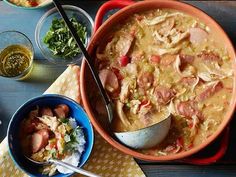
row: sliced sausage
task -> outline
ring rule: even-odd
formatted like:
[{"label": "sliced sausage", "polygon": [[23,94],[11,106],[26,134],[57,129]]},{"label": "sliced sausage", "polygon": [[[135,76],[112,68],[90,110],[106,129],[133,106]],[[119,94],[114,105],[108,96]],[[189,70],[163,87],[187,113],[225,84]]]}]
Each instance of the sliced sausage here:
[{"label": "sliced sausage", "polygon": [[181,62],[181,64],[192,64],[194,60],[194,56],[185,54],[181,54],[179,55]]},{"label": "sliced sausage", "polygon": [[170,102],[173,97],[175,96],[176,92],[174,90],[164,87],[156,87],[154,93],[158,103],[165,105]]},{"label": "sliced sausage", "polygon": [[211,52],[204,51],[202,52],[203,53],[196,55],[204,61],[210,61],[213,62],[211,61],[221,62],[222,61],[219,55],[211,51]]},{"label": "sliced sausage", "polygon": [[177,108],[178,114],[179,114],[186,117],[186,118],[190,118],[195,115],[200,118],[202,117],[202,115],[200,111],[198,110],[197,106],[197,102],[193,101],[185,101],[183,102],[179,102],[181,103],[177,104]]},{"label": "sliced sausage", "polygon": [[43,130],[39,130],[39,131],[34,133],[32,136],[31,140],[32,142],[31,141],[32,145],[32,153],[35,153],[39,151],[43,148],[48,144],[49,134],[49,133],[47,129],[41,129]]},{"label": "sliced sausage", "polygon": [[32,153],[34,153],[38,152],[41,148],[43,144],[43,136],[37,133],[34,133],[32,136],[32,140],[31,138],[32,144]]},{"label": "sliced sausage", "polygon": [[49,138],[49,130],[47,129],[42,129],[38,131],[37,132],[37,133],[43,136],[44,140],[48,140]]},{"label": "sliced sausage", "polygon": [[121,73],[119,69],[115,67],[112,67],[112,70],[116,76],[118,80],[123,80],[124,78]]},{"label": "sliced sausage", "polygon": [[181,54],[180,53],[179,58],[181,62],[181,65],[179,66],[180,68],[180,70],[184,70],[184,69],[188,64],[192,64],[194,60],[194,56],[191,55]]},{"label": "sliced sausage", "polygon": [[181,82],[182,84],[190,86],[194,84],[196,80],[196,78],[194,77],[184,77],[180,80],[180,84]]},{"label": "sliced sausage", "polygon": [[102,60],[97,60],[96,65],[96,67],[99,69],[97,70],[101,70],[108,67],[110,65],[110,61],[106,59]]},{"label": "sliced sausage", "polygon": [[137,83],[138,83],[139,87],[146,89],[150,88],[152,85],[154,81],[154,77],[152,73],[148,72],[143,72],[145,73],[142,73],[139,75]]},{"label": "sliced sausage", "polygon": [[36,125],[35,124],[28,121],[28,123],[27,121],[23,127],[23,129],[24,133],[28,134],[33,133],[36,129]]},{"label": "sliced sausage", "polygon": [[119,84],[118,79],[116,75],[113,71],[106,69],[104,69],[99,72],[99,76],[103,85],[104,88],[110,92],[114,92],[119,88]]},{"label": "sliced sausage", "polygon": [[197,44],[201,43],[208,37],[208,33],[204,30],[200,28],[196,27],[197,28],[190,28],[189,32],[190,34],[190,41],[191,43],[195,43]]},{"label": "sliced sausage", "polygon": [[41,110],[41,114],[42,116],[46,115],[49,116],[53,116],[53,114],[52,110],[48,107],[43,107]]},{"label": "sliced sausage", "polygon": [[65,113],[65,117],[68,117],[70,109],[69,108],[66,104],[61,104],[59,105],[55,108],[59,108],[63,109],[64,113]]},{"label": "sliced sausage", "polygon": [[53,111],[54,111],[54,115],[58,118],[66,118],[66,114],[64,110],[62,110],[64,109],[60,107],[56,107]]},{"label": "sliced sausage", "polygon": [[24,131],[27,135],[28,134],[32,133],[38,129],[38,127],[37,129],[38,125],[42,124],[40,120],[39,119],[35,117],[36,118],[30,119],[28,119],[25,124],[24,127]]},{"label": "sliced sausage", "polygon": [[217,92],[221,90],[223,87],[223,83],[220,81],[217,82],[210,86],[206,88],[203,92],[199,94],[196,98],[197,101],[203,101],[212,96]]}]

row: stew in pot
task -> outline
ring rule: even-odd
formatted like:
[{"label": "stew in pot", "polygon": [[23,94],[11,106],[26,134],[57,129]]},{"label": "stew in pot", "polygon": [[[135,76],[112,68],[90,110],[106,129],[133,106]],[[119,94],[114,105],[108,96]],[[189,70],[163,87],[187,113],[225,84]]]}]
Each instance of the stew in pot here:
[{"label": "stew in pot", "polygon": [[[171,128],[168,136],[157,148],[154,154],[159,155],[165,155],[171,153],[176,153],[190,148],[199,144],[212,135],[220,124],[229,106],[232,94],[233,80],[232,60],[229,56],[226,49],[209,26],[203,23],[196,18],[184,13],[168,9],[157,9],[134,15],[123,22],[114,26],[113,30],[98,47],[96,51],[96,66],[99,71],[99,75],[104,87],[111,98],[115,106],[116,114],[112,123],[113,131],[117,132],[132,131],[144,128],[154,124],[162,120],[167,116],[171,114],[172,118]],[[101,115],[107,113],[96,105],[97,113]]]}]

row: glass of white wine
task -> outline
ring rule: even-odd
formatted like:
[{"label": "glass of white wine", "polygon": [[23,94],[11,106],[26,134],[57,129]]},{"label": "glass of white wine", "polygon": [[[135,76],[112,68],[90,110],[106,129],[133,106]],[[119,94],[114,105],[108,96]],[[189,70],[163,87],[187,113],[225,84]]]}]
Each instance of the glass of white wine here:
[{"label": "glass of white wine", "polygon": [[20,32],[16,31],[5,31],[0,33],[0,76],[11,78],[18,80],[24,79],[28,76],[32,69],[33,63],[34,51],[32,43],[26,35]]}]

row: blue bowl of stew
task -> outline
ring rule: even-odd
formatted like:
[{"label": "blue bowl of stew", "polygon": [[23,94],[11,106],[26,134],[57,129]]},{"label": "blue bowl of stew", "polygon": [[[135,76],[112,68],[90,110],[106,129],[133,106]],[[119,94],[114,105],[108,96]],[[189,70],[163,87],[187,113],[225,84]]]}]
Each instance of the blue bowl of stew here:
[{"label": "blue bowl of stew", "polygon": [[[31,111],[35,109],[36,106],[41,107],[45,106],[50,107],[54,107],[60,104],[64,104],[68,106],[70,111],[68,116],[74,118],[78,126],[82,127],[86,142],[84,150],[80,158],[80,161],[78,167],[82,167],[86,162],[91,154],[94,142],[94,134],[92,126],[89,119],[87,115],[81,106],[77,103],[69,98],[60,95],[48,94],[49,95],[44,95],[31,99],[25,103],[15,112],[10,121],[8,128],[7,135],[7,139],[9,148],[9,152],[12,159],[18,168],[19,168],[29,175],[31,176],[35,176],[39,177],[46,176],[39,172],[39,168],[42,168],[38,165],[36,165],[28,160],[24,155],[21,144],[19,136],[20,126],[19,126],[29,113]],[[57,172],[53,177],[62,177],[71,176],[73,173],[64,174]]]}]

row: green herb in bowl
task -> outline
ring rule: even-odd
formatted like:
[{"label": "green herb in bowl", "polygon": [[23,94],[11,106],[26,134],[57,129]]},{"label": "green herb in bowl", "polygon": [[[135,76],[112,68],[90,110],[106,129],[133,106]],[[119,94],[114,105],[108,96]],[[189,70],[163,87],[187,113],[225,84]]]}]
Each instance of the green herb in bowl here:
[{"label": "green herb in bowl", "polygon": [[[77,55],[81,53],[80,49],[77,45],[70,32],[63,20],[64,19],[60,19],[54,18],[51,25],[50,30],[48,31],[43,39],[43,41],[48,47],[53,54],[53,55],[62,57],[64,59],[76,57]],[[84,44],[86,43],[86,36],[87,34],[86,27],[79,23],[75,17],[70,18],[70,22],[71,21],[73,26],[76,30],[78,35]]]}]

